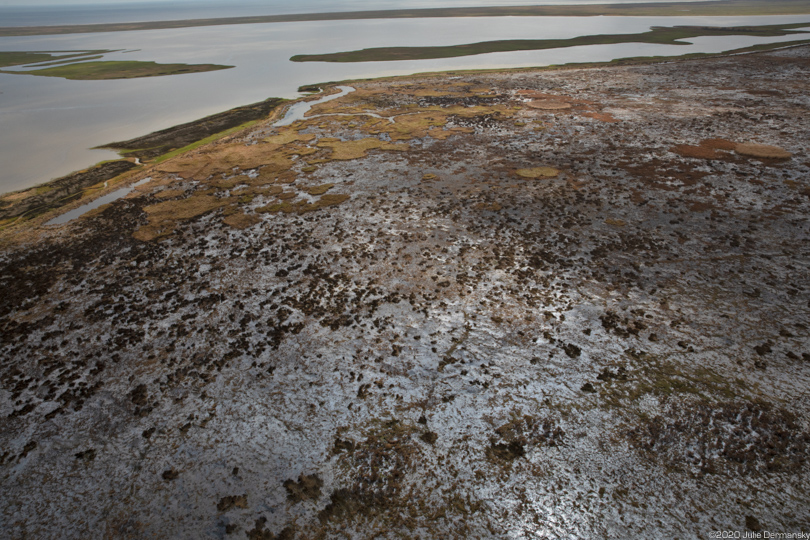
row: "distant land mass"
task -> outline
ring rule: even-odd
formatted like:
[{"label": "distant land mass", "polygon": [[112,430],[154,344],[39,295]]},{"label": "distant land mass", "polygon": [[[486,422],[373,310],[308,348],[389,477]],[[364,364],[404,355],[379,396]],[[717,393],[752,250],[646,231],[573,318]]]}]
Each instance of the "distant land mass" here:
[{"label": "distant land mass", "polygon": [[389,19],[398,18],[487,17],[510,16],[653,16],[728,16],[789,15],[810,13],[810,0],[718,0],[720,1],[624,4],[563,5],[444,8],[435,8],[291,14],[142,22],[18,27],[0,27],[0,37],[131,31],[228,25],[338,20]]}]

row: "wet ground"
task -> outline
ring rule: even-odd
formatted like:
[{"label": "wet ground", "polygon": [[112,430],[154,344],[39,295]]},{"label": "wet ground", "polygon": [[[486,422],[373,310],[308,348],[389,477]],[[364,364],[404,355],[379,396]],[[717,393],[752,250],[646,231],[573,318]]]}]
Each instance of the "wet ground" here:
[{"label": "wet ground", "polygon": [[810,180],[808,93],[810,47],[721,59],[579,70],[470,74],[353,83],[354,93],[312,108],[312,118],[279,128],[267,122],[143,172],[152,179],[127,197],[65,226],[6,232],[0,260],[0,418],[0,520],[11,538],[402,538],[551,538],[708,537],[713,530],[809,530],[810,294],[808,287]]}]

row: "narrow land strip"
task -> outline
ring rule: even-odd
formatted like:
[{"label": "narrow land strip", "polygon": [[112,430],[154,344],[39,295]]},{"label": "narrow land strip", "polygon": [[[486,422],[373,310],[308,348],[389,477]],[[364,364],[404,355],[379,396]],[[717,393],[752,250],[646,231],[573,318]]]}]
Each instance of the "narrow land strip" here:
[{"label": "narrow land strip", "polygon": [[207,72],[233,68],[234,66],[211,64],[186,64],[182,63],[162,64],[150,61],[90,61],[50,67],[35,70],[21,71],[0,70],[0,73],[64,78],[71,80],[103,80],[126,79]]},{"label": "narrow land strip", "polygon": [[521,6],[461,8],[437,8],[365,11],[257,16],[166,21],[150,21],[129,23],[12,27],[0,27],[0,37],[151,30],[228,25],[316,21],[421,18],[524,16],[685,16],[724,16],[793,15],[810,13],[810,0],[775,0],[766,2],[754,0],[721,0],[719,1],[628,4]]},{"label": "narrow land strip", "polygon": [[565,39],[531,39],[501,40],[446,46],[404,47],[383,47],[325,54],[295,55],[290,60],[297,62],[368,62],[434,59],[469,56],[489,53],[555,49],[583,46],[629,43],[679,45],[688,45],[687,39],[714,36],[741,36],[776,37],[797,34],[810,35],[797,29],[810,26],[810,21],[791,24],[738,27],[702,27],[692,26],[654,27],[647,32],[627,34],[588,35]]}]

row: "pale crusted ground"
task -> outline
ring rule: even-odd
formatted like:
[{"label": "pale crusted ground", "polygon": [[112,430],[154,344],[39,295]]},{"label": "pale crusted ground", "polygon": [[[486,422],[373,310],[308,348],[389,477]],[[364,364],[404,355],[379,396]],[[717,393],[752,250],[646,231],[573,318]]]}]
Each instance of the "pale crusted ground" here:
[{"label": "pale crusted ground", "polygon": [[[154,179],[129,198],[64,227],[43,229],[37,242],[8,242],[0,255],[0,383],[0,528],[10,538],[707,538],[713,529],[809,530],[810,373],[808,264],[810,48],[756,55],[635,67],[418,78],[355,84],[356,92],[314,108],[322,116],[281,129],[266,124],[143,173]],[[766,144],[790,153],[791,158],[757,158],[738,143]]]}]

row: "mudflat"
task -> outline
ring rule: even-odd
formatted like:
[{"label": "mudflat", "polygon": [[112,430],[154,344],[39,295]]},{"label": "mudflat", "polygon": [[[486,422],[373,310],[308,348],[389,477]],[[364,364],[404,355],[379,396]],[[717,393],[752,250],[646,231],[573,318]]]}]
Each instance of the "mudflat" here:
[{"label": "mudflat", "polygon": [[706,537],[715,530],[794,531],[809,523],[810,233],[810,121],[807,106],[810,46],[730,57],[580,69],[466,73],[352,82],[353,93],[313,107],[306,119],[280,128],[269,117],[237,133],[137,171],[131,179],[152,178],[127,197],[62,227],[39,227],[37,219],[1,231],[0,263],[0,512],[10,537],[107,537],[324,538]]}]

